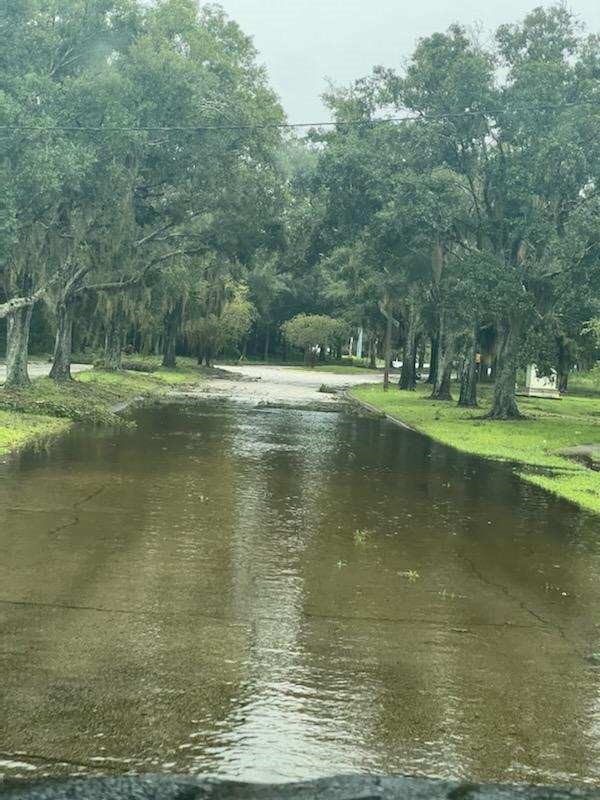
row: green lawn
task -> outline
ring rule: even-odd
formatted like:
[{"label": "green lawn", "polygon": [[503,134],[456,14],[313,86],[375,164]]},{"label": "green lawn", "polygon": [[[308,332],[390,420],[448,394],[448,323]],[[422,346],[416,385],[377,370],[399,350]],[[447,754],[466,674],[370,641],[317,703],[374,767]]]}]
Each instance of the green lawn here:
[{"label": "green lawn", "polygon": [[28,388],[16,390],[0,389],[0,455],[66,430],[72,422],[80,422],[105,425],[120,425],[127,424],[119,414],[115,413],[115,407],[130,402],[136,398],[156,398],[166,395],[174,386],[192,385],[202,380],[209,371],[186,363],[173,370],[159,369],[151,374],[129,371],[112,373],[95,370],[78,374],[75,380],[66,384],[58,384],[48,378],[36,379]]},{"label": "green lawn", "polygon": [[575,445],[600,443],[600,398],[585,396],[568,396],[559,401],[519,397],[519,404],[527,419],[517,421],[499,422],[481,419],[489,405],[491,390],[487,385],[480,390],[481,408],[472,410],[458,408],[456,404],[428,400],[429,387],[421,386],[414,392],[401,392],[393,385],[386,394],[380,386],[361,386],[351,391],[353,396],[443,443],[465,452],[477,454],[487,458],[513,462],[523,465],[518,473],[525,479],[566,498],[589,510],[600,513],[600,474],[559,455],[561,449]]},{"label": "green lawn", "polygon": [[344,363],[350,359],[346,359],[344,362],[319,362],[312,368],[307,365],[303,360],[287,361],[276,359],[268,361],[261,360],[247,359],[241,362],[224,359],[219,361],[220,364],[231,366],[252,366],[281,367],[299,369],[307,371],[322,372],[329,372],[339,374],[356,374],[371,375],[380,373],[383,374],[383,369],[372,370],[368,368],[366,360],[362,360],[362,364],[358,359],[354,359],[355,363]]},{"label": "green lawn", "polygon": [[152,372],[125,371],[112,373],[97,370],[81,373],[77,376],[77,380],[83,382],[93,382],[99,385],[119,387],[126,391],[136,386],[151,391],[157,388],[157,383],[170,385],[193,384],[210,374],[211,370],[197,365],[194,360],[180,358],[177,367],[168,369],[160,366],[160,359]]},{"label": "green lawn", "polygon": [[327,372],[339,374],[347,374],[371,376],[379,374],[383,375],[383,370],[371,370],[364,367],[339,364],[318,364],[313,368],[307,367],[303,367],[303,369],[316,372]]},{"label": "green lawn", "polygon": [[51,417],[31,414],[24,414],[0,410],[0,458],[12,451],[34,442],[41,442],[61,433],[68,429],[70,424],[68,421]]}]

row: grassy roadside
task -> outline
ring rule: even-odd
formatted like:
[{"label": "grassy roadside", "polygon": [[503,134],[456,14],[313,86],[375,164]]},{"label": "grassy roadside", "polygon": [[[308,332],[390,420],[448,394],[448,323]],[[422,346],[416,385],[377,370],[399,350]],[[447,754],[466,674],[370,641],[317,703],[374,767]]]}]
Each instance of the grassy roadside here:
[{"label": "grassy roadside", "polygon": [[[379,375],[383,376],[383,369],[372,370],[366,367],[358,366],[331,364],[319,364],[314,367],[312,371],[323,372],[331,372],[341,374],[367,375],[368,376]],[[395,374],[395,372],[391,370],[391,374]]]},{"label": "grassy roadside", "polygon": [[32,443],[46,441],[66,431],[71,423],[66,420],[31,414],[25,414],[0,410],[0,459],[10,453]]},{"label": "grassy roadside", "polygon": [[328,372],[340,374],[365,375],[370,375],[383,374],[383,368],[378,368],[376,371],[369,368],[366,360],[352,359],[354,363],[350,363],[350,359],[346,359],[342,362],[335,361],[321,362],[317,362],[314,367],[310,367],[302,360],[290,360],[286,361],[279,359],[275,359],[267,361],[256,359],[247,359],[243,361],[223,359],[217,363],[230,366],[280,367],[305,371],[310,372]]},{"label": "grassy roadside", "polygon": [[421,386],[414,392],[401,392],[393,387],[387,393],[378,385],[357,387],[349,393],[356,398],[442,443],[464,452],[476,454],[491,459],[513,462],[519,465],[518,474],[524,479],[596,513],[600,513],[600,474],[558,454],[563,448],[600,442],[600,399],[592,396],[569,396],[559,401],[533,398],[520,398],[520,406],[527,419],[513,422],[493,422],[482,418],[490,402],[490,388],[484,386],[480,393],[480,409],[459,409],[456,404],[428,400],[429,387]]},{"label": "grassy roadside", "polygon": [[147,399],[158,398],[167,394],[173,389],[195,384],[204,379],[209,371],[189,364],[185,364],[174,369],[159,369],[151,374],[129,371],[112,373],[95,370],[78,374],[74,381],[64,385],[58,384],[48,378],[38,378],[26,389],[14,390],[0,389],[0,457],[27,445],[48,440],[68,429],[73,422],[106,425],[123,425],[123,419],[113,410],[136,399]]}]

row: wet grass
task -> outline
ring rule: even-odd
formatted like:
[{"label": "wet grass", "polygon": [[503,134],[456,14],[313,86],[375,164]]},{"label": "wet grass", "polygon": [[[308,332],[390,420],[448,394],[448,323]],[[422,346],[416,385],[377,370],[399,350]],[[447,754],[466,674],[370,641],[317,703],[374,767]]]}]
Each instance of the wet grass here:
[{"label": "wet grass", "polygon": [[357,545],[362,545],[366,544],[368,537],[368,532],[360,529],[354,532],[354,543]]},{"label": "wet grass", "polygon": [[74,422],[102,425],[120,426],[130,424],[117,412],[117,408],[125,406],[136,400],[148,400],[165,396],[173,389],[195,384],[204,379],[209,371],[190,364],[183,364],[175,369],[169,370],[161,368],[150,374],[130,371],[110,372],[95,370],[78,374],[74,380],[64,384],[58,384],[48,378],[37,379],[28,387],[21,389],[0,388],[0,455],[64,431]]},{"label": "wet grass", "polygon": [[69,421],[32,414],[24,414],[0,410],[0,459],[13,451],[36,442],[40,443],[64,432],[69,428]]},{"label": "wet grass", "polygon": [[600,472],[595,472],[559,454],[560,450],[573,446],[600,442],[600,398],[586,395],[568,396],[561,400],[548,400],[533,398],[519,398],[519,405],[526,418],[518,421],[499,422],[483,419],[491,398],[491,387],[485,386],[480,389],[480,409],[460,409],[454,404],[427,400],[430,389],[426,386],[419,386],[416,392],[401,392],[394,386],[385,394],[381,386],[361,386],[352,391],[351,395],[436,440],[464,452],[476,454],[491,459],[513,462],[523,466],[518,472],[524,479],[596,513],[600,513]]}]

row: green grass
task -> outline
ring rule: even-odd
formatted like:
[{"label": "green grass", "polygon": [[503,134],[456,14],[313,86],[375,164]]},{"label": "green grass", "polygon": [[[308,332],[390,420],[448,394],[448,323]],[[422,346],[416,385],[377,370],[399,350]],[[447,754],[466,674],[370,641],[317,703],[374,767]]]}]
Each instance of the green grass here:
[{"label": "green grass", "polygon": [[0,457],[5,456],[12,451],[17,450],[34,442],[42,442],[66,431],[70,424],[67,420],[55,419],[45,416],[18,413],[0,410]]},{"label": "green grass", "polygon": [[174,368],[162,368],[159,359],[153,372],[124,371],[115,373],[98,370],[81,373],[76,377],[79,382],[95,382],[105,386],[120,387],[125,391],[134,386],[153,392],[162,384],[173,386],[187,384],[193,384],[211,374],[211,370],[197,365],[193,359],[178,359],[178,366]]},{"label": "green grass", "polygon": [[600,397],[600,365],[590,371],[585,373],[572,373],[569,382],[569,392],[570,394]]},{"label": "green grass", "polygon": [[382,370],[372,370],[365,367],[348,365],[330,364],[324,363],[326,364],[317,364],[314,368],[304,367],[308,371],[343,374],[364,375],[375,375],[382,372]]},{"label": "green grass", "polygon": [[169,393],[173,387],[196,384],[205,377],[208,371],[189,364],[183,364],[175,369],[169,370],[161,368],[150,374],[135,372],[107,372],[95,370],[78,374],[75,380],[65,384],[58,384],[48,378],[37,379],[28,388],[15,390],[0,388],[0,455],[64,431],[74,422],[116,426],[129,424],[114,410],[118,406],[122,406],[138,398],[143,399],[159,398]]},{"label": "green grass", "polygon": [[222,360],[217,363],[232,366],[253,366],[280,367],[296,369],[311,372],[320,372],[341,374],[366,375],[383,374],[383,369],[372,370],[365,366],[360,366],[335,362],[316,363],[315,367],[310,367],[303,362],[282,361],[276,360],[270,362],[249,360],[243,362]]},{"label": "green grass", "polygon": [[561,449],[576,445],[600,443],[600,399],[587,396],[568,396],[559,401],[531,398],[519,398],[519,405],[526,418],[518,421],[499,422],[481,419],[490,403],[491,388],[486,386],[480,389],[481,408],[477,409],[460,409],[455,404],[428,400],[429,387],[421,386],[414,392],[400,392],[394,386],[385,394],[381,386],[362,386],[352,390],[351,395],[436,440],[459,450],[492,459],[513,462],[524,466],[519,471],[521,477],[596,513],[600,513],[600,474],[557,454]]}]

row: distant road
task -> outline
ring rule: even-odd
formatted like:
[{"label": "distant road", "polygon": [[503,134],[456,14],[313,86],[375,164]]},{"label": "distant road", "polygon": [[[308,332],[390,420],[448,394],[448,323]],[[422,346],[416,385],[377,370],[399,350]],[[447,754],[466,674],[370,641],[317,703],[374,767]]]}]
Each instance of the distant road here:
[{"label": "distant road", "polygon": [[216,378],[200,383],[191,395],[225,397],[256,404],[265,403],[278,403],[291,406],[317,402],[321,405],[339,403],[339,396],[320,392],[320,388],[325,384],[329,387],[340,389],[366,383],[378,383],[382,381],[382,374],[364,370],[364,374],[347,374],[291,367],[242,365],[238,366],[223,366],[218,368],[230,374],[231,378]]},{"label": "distant road", "polygon": [[[29,374],[31,378],[35,378],[47,376],[51,369],[51,363],[39,362],[29,362]],[[92,365],[76,364],[72,364],[71,369],[73,374],[90,370],[92,369]],[[4,383],[6,376],[6,367],[4,364],[0,364],[0,384]]]}]

